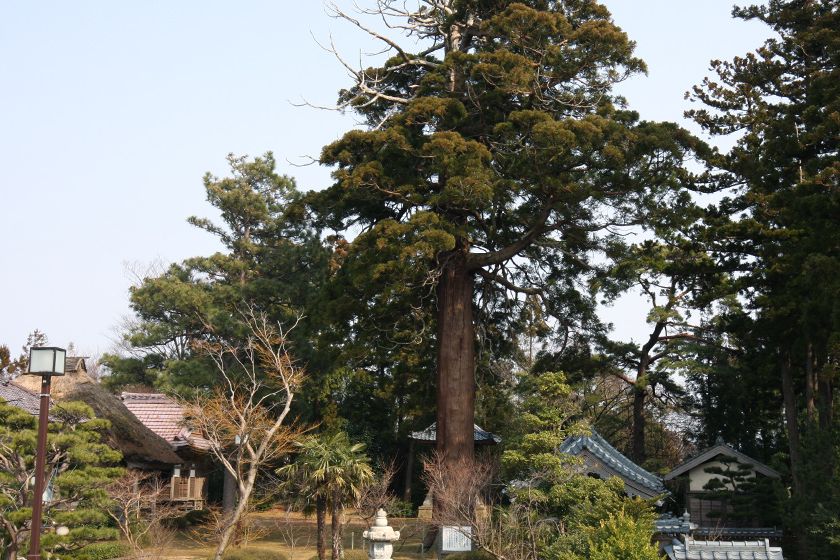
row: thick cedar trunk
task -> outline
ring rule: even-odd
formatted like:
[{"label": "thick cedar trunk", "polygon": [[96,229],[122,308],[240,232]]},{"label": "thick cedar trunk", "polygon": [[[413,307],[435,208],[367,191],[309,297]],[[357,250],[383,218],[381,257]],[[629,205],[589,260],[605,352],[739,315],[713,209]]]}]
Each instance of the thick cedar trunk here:
[{"label": "thick cedar trunk", "polygon": [[437,423],[436,446],[446,462],[472,459],[474,442],[474,417],[475,383],[474,377],[475,361],[474,330],[472,306],[474,283],[474,277],[457,253],[451,255],[443,269],[437,289],[438,350],[437,355]]},{"label": "thick cedar trunk", "polygon": [[317,553],[319,560],[326,560],[326,514],[327,504],[325,496],[318,496],[316,499],[316,511],[317,539]]},{"label": "thick cedar trunk", "polygon": [[341,512],[342,508],[341,503],[341,496],[339,491],[336,491],[333,496],[332,503],[332,515],[331,519],[332,539],[332,549],[331,560],[339,560],[342,555],[342,535]]},{"label": "thick cedar trunk", "polygon": [[640,464],[646,460],[645,443],[646,428],[645,407],[647,392],[645,386],[639,387],[638,385],[633,388],[633,414],[632,437],[632,453],[634,461]]}]

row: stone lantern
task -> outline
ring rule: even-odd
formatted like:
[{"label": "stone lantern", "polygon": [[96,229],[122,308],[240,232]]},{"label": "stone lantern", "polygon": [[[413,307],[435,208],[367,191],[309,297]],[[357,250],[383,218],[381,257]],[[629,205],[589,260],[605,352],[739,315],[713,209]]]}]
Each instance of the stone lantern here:
[{"label": "stone lantern", "polygon": [[367,531],[363,531],[363,537],[369,542],[368,551],[368,557],[372,560],[390,560],[393,552],[393,542],[399,540],[400,536],[400,531],[395,531],[388,524],[387,516],[384,509],[379,509],[377,513],[373,526]]}]

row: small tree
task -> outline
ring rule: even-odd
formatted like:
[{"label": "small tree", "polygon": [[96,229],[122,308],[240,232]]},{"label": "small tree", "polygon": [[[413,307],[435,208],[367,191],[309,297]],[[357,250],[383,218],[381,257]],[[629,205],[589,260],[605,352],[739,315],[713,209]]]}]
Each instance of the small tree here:
[{"label": "small tree", "polygon": [[351,443],[346,433],[340,432],[330,435],[309,436],[299,443],[300,452],[295,462],[280,469],[277,473],[286,478],[290,486],[298,488],[302,498],[315,501],[318,536],[317,548],[319,560],[325,560],[326,552],[325,542],[326,538],[325,523],[326,509],[329,504],[332,514],[331,524],[332,532],[332,560],[338,560],[342,555],[342,522],[341,515],[345,504],[354,502],[361,494],[363,488],[373,480],[374,476],[367,457],[363,452],[365,445]]},{"label": "small tree", "polygon": [[589,539],[589,554],[585,557],[590,560],[657,560],[661,558],[656,547],[651,541],[651,534],[654,524],[654,516],[650,514],[639,516],[629,515],[622,509],[600,522],[599,526],[591,532]]},{"label": "small tree", "polygon": [[[161,543],[166,532],[164,525],[166,521],[180,515],[178,507],[160,500],[165,490],[165,486],[157,474],[134,470],[128,470],[107,489],[113,504],[108,512],[118,528],[123,538],[137,556],[146,545]],[[149,543],[150,539],[156,543]]]},{"label": "small tree", "polygon": [[[121,454],[102,442],[102,435],[109,425],[108,420],[96,419],[92,409],[83,403],[68,402],[52,406],[48,440],[46,470],[48,482],[43,514],[46,526],[54,524],[67,526],[70,530],[69,536],[46,535],[42,542],[43,547],[69,555],[94,542],[114,539],[118,534],[108,523],[107,509],[110,501],[105,488],[122,473],[122,468],[112,466],[121,459]],[[27,545],[32,514],[32,491],[31,482],[35,473],[35,452],[37,436],[37,418],[0,400],[0,540],[6,560],[15,560]]]},{"label": "small tree", "polygon": [[214,558],[220,560],[249,508],[258,477],[264,468],[275,463],[292,450],[292,444],[300,438],[300,430],[288,423],[293,397],[303,374],[293,363],[285,348],[285,334],[282,328],[269,322],[267,316],[251,307],[241,313],[248,334],[245,342],[241,344],[226,342],[200,342],[197,346],[213,360],[222,378],[220,386],[208,396],[199,396],[185,406],[186,416],[192,427],[207,439],[213,456],[235,480],[238,488],[239,501],[231,513],[225,514]]}]

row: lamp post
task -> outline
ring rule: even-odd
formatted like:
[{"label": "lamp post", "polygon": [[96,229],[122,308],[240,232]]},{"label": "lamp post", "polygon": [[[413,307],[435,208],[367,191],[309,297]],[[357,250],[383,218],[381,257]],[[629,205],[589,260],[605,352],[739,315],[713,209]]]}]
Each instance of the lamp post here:
[{"label": "lamp post", "polygon": [[32,501],[32,523],[31,521],[29,560],[40,560],[40,536],[42,524],[43,497],[44,491],[47,435],[49,418],[49,407],[51,380],[52,376],[63,376],[65,372],[65,363],[66,353],[65,349],[54,347],[31,347],[27,374],[40,375],[42,379],[40,395],[38,434],[35,462],[35,486]]}]

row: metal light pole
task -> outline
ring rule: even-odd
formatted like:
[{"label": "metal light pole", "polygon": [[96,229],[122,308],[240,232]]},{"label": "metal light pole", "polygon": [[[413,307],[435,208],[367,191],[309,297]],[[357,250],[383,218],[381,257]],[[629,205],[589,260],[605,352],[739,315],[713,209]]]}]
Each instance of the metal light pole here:
[{"label": "metal light pole", "polygon": [[34,494],[32,500],[32,518],[30,534],[30,546],[28,560],[40,560],[40,542],[42,523],[43,499],[45,479],[46,448],[49,417],[49,407],[51,383],[51,377],[64,375],[66,353],[65,349],[54,347],[33,347],[30,351],[29,365],[27,374],[40,375],[42,379],[41,385],[37,444],[35,462],[35,481]]}]

